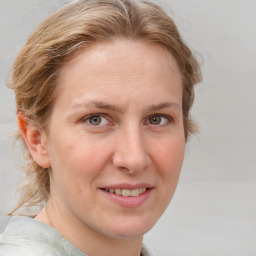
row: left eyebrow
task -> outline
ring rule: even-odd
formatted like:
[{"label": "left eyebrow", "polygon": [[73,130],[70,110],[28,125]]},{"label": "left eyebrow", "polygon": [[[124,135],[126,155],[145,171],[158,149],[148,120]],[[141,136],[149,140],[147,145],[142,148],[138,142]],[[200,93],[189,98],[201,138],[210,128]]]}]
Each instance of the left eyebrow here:
[{"label": "left eyebrow", "polygon": [[180,111],[181,109],[181,105],[177,103],[171,102],[166,102],[162,103],[155,105],[150,106],[147,110],[150,112],[158,111],[163,109],[166,108],[174,107],[179,109]]}]

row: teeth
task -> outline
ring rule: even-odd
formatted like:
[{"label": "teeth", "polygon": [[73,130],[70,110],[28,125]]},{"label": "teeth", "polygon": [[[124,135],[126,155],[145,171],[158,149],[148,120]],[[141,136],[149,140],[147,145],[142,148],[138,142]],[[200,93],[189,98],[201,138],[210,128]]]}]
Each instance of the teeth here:
[{"label": "teeth", "polygon": [[131,191],[127,189],[122,189],[122,196],[128,197],[126,196],[131,196]]},{"label": "teeth", "polygon": [[120,189],[115,189],[114,192],[115,193],[118,195],[121,195],[122,194],[122,190]]},{"label": "teeth", "polygon": [[112,193],[114,193],[118,195],[121,195],[125,197],[134,196],[138,196],[146,191],[146,188],[140,188],[131,190],[127,189],[105,189],[105,191]]},{"label": "teeth", "polygon": [[133,189],[135,190],[131,190],[131,196],[138,196],[140,193],[140,189]]}]

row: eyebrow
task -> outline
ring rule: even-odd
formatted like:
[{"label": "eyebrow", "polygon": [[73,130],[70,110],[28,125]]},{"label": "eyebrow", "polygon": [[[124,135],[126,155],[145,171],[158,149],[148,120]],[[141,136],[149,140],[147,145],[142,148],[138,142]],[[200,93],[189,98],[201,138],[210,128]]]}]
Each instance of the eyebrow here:
[{"label": "eyebrow", "polygon": [[[81,107],[89,108],[93,108],[95,107],[101,109],[109,110],[121,113],[125,112],[121,109],[121,108],[113,104],[110,104],[106,102],[100,101],[91,101],[91,102],[83,104],[77,104],[72,107],[72,109],[75,109]],[[181,105],[177,103],[173,102],[165,102],[158,104],[149,106],[146,110],[152,112],[160,110],[166,108],[174,107],[180,109],[181,111]]]},{"label": "eyebrow", "polygon": [[155,105],[150,106],[147,110],[151,112],[156,111],[167,108],[174,107],[175,107],[181,110],[181,105],[177,103],[173,102],[165,102]]},{"label": "eyebrow", "polygon": [[111,110],[117,112],[123,112],[122,109],[115,105],[106,103],[107,102],[99,101],[91,101],[91,102],[84,104],[77,104],[72,107],[72,109],[74,109],[80,107],[91,108],[95,107],[101,109]]}]

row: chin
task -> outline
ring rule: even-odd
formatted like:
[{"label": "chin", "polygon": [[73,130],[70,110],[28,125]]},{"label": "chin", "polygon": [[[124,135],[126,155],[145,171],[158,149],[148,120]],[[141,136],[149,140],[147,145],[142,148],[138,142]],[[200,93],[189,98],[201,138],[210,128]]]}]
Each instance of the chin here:
[{"label": "chin", "polygon": [[109,226],[109,231],[111,231],[107,233],[112,237],[115,238],[125,238],[129,239],[130,238],[134,238],[142,236],[150,230],[154,225],[156,223],[151,220],[143,220],[139,219],[141,220],[132,220],[119,222],[115,222],[115,224],[110,227]]}]

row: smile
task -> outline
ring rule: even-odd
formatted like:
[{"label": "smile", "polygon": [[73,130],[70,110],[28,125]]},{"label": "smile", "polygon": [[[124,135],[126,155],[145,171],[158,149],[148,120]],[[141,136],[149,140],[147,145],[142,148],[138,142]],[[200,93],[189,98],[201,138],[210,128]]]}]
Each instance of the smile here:
[{"label": "smile", "polygon": [[129,190],[131,189],[119,189],[121,188],[113,189],[108,189],[104,188],[103,190],[107,192],[115,194],[120,196],[129,197],[135,197],[140,195],[146,192],[147,188],[140,188]]}]

